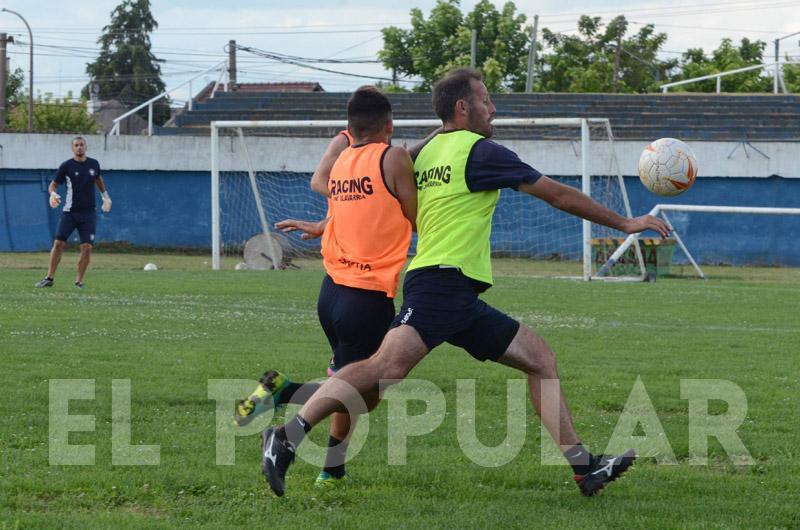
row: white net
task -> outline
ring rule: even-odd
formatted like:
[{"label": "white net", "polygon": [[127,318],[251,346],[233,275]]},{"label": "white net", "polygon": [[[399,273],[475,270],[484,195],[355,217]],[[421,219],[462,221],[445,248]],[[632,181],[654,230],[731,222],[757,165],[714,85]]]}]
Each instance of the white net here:
[{"label": "white net", "polygon": [[[267,223],[273,238],[280,244],[284,265],[302,258],[319,259],[320,240],[303,241],[297,235],[271,232],[275,222],[290,218],[306,220],[318,220],[324,218],[327,208],[325,198],[309,190],[310,174],[297,172],[278,172],[256,171],[254,175]],[[221,252],[223,257],[244,259],[245,244],[255,235],[264,239],[257,206],[252,190],[248,170],[220,172],[220,218]],[[261,241],[262,249],[269,255],[266,243]],[[253,268],[270,268],[266,267],[248,267]]]},{"label": "white net", "polygon": [[[578,262],[584,258],[585,248],[581,220],[529,195],[507,189],[502,191],[493,221],[492,246],[496,275],[522,275],[537,274],[537,264],[544,260]],[[253,193],[249,169],[254,163],[246,149],[240,149],[237,163],[241,169],[234,171],[219,171],[220,223],[220,252],[226,263],[235,263],[242,260],[246,241],[263,232],[258,203]],[[291,165],[286,170],[274,171],[251,168],[268,231],[280,220],[290,218],[315,221],[324,218],[327,210],[326,200],[309,189],[310,171],[291,171]],[[623,215],[627,215],[622,177],[618,176],[610,127],[604,120],[591,121],[588,128],[591,164],[591,194],[594,199]],[[516,138],[524,138],[529,135],[542,140],[520,154],[523,160],[538,168],[538,151],[556,145],[574,160],[575,167],[580,168],[581,156],[581,133],[580,122],[565,120],[566,124],[556,124],[504,125],[498,120],[503,128],[498,129],[498,141],[503,142],[503,132],[514,126]],[[320,240],[301,241],[299,234],[272,234],[279,243],[282,254],[282,266],[320,259]],[[592,225],[590,236],[594,241],[591,259],[596,269],[624,235],[599,225]],[[548,175],[563,183],[581,189],[582,179],[579,168],[576,175]],[[256,127],[257,121],[252,128],[242,128],[242,138],[247,138],[253,152],[252,141],[265,130]],[[411,137],[401,128],[396,128],[395,138]],[[315,161],[323,155],[320,148],[318,152],[309,152],[307,156]],[[637,263],[632,263],[628,274],[638,275]],[[415,238],[409,252],[415,253]],[[420,136],[415,133],[409,145]],[[239,140],[234,133],[233,141]]]}]

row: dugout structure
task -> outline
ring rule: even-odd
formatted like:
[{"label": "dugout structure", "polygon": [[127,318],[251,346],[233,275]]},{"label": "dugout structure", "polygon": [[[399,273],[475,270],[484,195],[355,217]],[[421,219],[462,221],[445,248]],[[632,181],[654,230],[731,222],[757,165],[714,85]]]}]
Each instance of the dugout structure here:
[{"label": "dugout structure", "polygon": [[[306,171],[293,171],[291,162],[277,170],[260,168],[252,154],[259,151],[259,138],[278,136],[287,141],[295,137],[308,137],[310,129],[326,129],[332,134],[348,125],[345,120],[270,120],[264,121],[214,121],[210,122],[211,142],[211,214],[212,269],[220,270],[223,256],[243,256],[245,243],[261,233],[261,254],[277,268],[283,268],[294,258],[319,258],[319,241],[303,241],[292,235],[276,234],[272,228],[276,221],[287,218],[315,220],[324,218],[327,210],[325,199],[312,193],[308,187],[310,172],[305,160]],[[550,259],[578,260],[582,262],[582,280],[599,279],[592,268],[592,238],[625,237],[620,232],[576,218],[526,194],[507,189],[502,192],[493,220],[492,241],[493,260],[504,260],[512,264],[506,271],[519,269],[519,274],[528,274],[526,263]],[[599,202],[625,216],[632,216],[631,207],[615,153],[613,133],[608,118],[523,118],[493,120],[495,127],[541,128],[545,131],[560,131],[552,141],[569,143],[580,162],[580,175],[556,175],[557,180],[576,187]],[[399,120],[394,120],[395,138],[408,138],[408,146],[417,142],[424,134],[404,135],[403,130],[432,130],[441,125],[440,120]],[[639,275],[628,279],[643,280],[647,275],[639,243],[634,238],[633,243],[639,266]],[[607,166],[598,169],[595,158],[609,161]],[[322,154],[321,150],[307,154],[318,161]],[[221,147],[224,142],[226,161],[221,162]],[[522,159],[538,169],[536,161]]]}]

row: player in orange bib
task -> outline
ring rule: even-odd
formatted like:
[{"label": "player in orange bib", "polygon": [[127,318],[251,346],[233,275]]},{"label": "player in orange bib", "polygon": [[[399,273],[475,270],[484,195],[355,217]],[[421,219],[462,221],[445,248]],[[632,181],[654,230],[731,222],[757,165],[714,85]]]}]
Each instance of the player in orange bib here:
[{"label": "player in orange bib", "polygon": [[[318,315],[333,352],[328,375],[348,364],[368,358],[377,350],[395,315],[394,300],[402,268],[406,261],[416,214],[416,186],[411,158],[405,149],[389,145],[393,129],[390,102],[376,87],[364,86],[355,91],[348,102],[348,129],[333,139],[312,179],[311,188],[328,196],[329,211],[326,219],[318,222],[287,220],[277,223],[276,227],[286,232],[300,230],[304,239],[322,236],[322,253],[326,275],[322,283],[318,301]],[[320,385],[294,383],[279,372],[271,370],[262,376],[261,383],[251,396],[237,404],[235,418],[238,425],[249,423],[259,412],[288,403],[303,403]],[[315,482],[322,486],[335,486],[344,482],[347,444],[357,417],[338,412],[332,419],[326,465]]]}]

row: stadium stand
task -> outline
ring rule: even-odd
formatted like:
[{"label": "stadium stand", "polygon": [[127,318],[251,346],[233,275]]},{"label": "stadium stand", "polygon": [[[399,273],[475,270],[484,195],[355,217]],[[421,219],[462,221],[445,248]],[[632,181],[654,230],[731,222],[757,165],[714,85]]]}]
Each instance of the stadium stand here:
[{"label": "stadium stand", "polygon": [[[629,95],[550,93],[520,94],[493,94],[498,117],[609,117],[616,139],[645,140],[668,136],[686,140],[725,141],[800,141],[800,96],[761,94],[665,94]],[[240,90],[225,92],[217,91],[214,98],[208,98],[211,89],[207,86],[196,99],[193,110],[177,115],[168,125],[157,130],[158,135],[182,134],[199,135],[208,134],[210,120],[314,120],[345,119],[345,103],[350,93],[320,91],[319,84],[300,84],[290,87],[271,86],[268,92],[249,85]],[[399,93],[390,95],[396,119],[433,118],[429,93]],[[570,139],[576,137],[577,131],[573,129],[510,128],[497,130],[497,138],[556,139]],[[335,132],[321,127],[317,129],[292,130],[291,135],[327,136]],[[404,129],[399,137],[418,137],[427,134],[427,130]],[[271,129],[263,134],[289,135],[289,130]]]}]

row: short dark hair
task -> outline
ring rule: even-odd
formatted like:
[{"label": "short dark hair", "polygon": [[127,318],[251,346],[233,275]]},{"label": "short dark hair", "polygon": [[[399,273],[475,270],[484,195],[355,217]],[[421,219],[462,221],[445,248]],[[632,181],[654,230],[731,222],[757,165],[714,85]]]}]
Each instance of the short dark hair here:
[{"label": "short dark hair", "polygon": [[84,142],[85,145],[87,143],[84,137],[80,135],[76,135],[72,140],[72,144],[73,143],[78,140],[80,140]]},{"label": "short dark hair", "polygon": [[347,107],[348,129],[352,135],[359,138],[383,130],[387,122],[391,118],[392,108],[389,99],[376,86],[366,85],[357,89],[348,100]]},{"label": "short dark hair", "polygon": [[471,82],[473,80],[481,82],[483,81],[481,73],[476,70],[468,68],[455,69],[448,73],[434,85],[432,96],[433,109],[437,116],[443,121],[449,121],[455,116],[455,105],[458,100],[463,99],[468,99],[473,93]]}]

